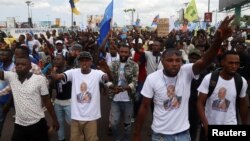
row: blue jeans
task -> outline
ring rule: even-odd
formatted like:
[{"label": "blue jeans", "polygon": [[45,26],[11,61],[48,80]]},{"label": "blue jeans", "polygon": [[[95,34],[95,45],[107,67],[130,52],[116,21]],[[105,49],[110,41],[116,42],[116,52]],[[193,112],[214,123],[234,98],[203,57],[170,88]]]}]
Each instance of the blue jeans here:
[{"label": "blue jeans", "polygon": [[0,138],[1,136],[1,135],[4,123],[6,116],[6,114],[3,110],[4,105],[2,104],[0,104]]},{"label": "blue jeans", "polygon": [[59,123],[60,128],[59,129],[57,132],[58,138],[58,140],[61,140],[65,139],[64,121],[64,120],[69,124],[70,124],[71,118],[71,106],[69,105],[63,106],[55,103],[54,105],[54,109]]},{"label": "blue jeans", "polygon": [[[133,103],[131,102],[118,102],[112,101],[111,104],[111,125],[112,131],[116,141],[127,141],[131,140],[131,136],[132,132],[131,127],[131,120],[133,113]],[[120,128],[120,120],[123,119],[124,119],[124,135],[122,138],[120,131],[119,126]],[[123,115],[123,118],[121,118],[121,115]]]},{"label": "blue jeans", "polygon": [[171,135],[162,134],[160,133],[156,133],[153,131],[152,137],[152,141],[191,141],[191,136],[190,138],[189,130],[185,130],[185,131],[175,134]]},{"label": "blue jeans", "polygon": [[143,87],[144,83],[145,82],[140,82],[136,83],[138,84],[136,88],[136,93],[135,98],[136,96],[134,103],[134,110],[133,117],[136,118],[139,111],[142,100],[143,96],[142,98],[141,91]]}]

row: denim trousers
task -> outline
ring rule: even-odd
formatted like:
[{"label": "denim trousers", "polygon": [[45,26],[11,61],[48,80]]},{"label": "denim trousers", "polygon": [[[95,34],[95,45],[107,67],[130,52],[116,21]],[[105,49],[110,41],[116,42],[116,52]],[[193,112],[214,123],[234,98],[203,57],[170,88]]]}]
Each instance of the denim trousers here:
[{"label": "denim trousers", "polygon": [[143,87],[144,83],[145,82],[138,82],[137,85],[136,89],[136,93],[135,97],[134,106],[133,111],[134,109],[133,118],[136,118],[139,111],[140,106],[142,101],[143,96],[141,95],[141,91]]},{"label": "denim trousers", "polygon": [[66,106],[58,104],[55,103],[54,106],[54,108],[58,121],[60,127],[58,131],[57,132],[58,140],[62,140],[65,139],[65,126],[64,128],[65,120],[70,126],[71,118],[71,106],[69,105],[64,105]]},{"label": "denim trousers", "polygon": [[163,134],[159,133],[155,133],[153,130],[152,137],[152,141],[191,141],[191,139],[190,135],[189,130],[185,130],[185,131],[178,133],[170,135]]},{"label": "denim trousers", "polygon": [[[113,134],[115,138],[115,141],[127,141],[131,140],[131,136],[132,132],[131,127],[131,119],[133,115],[133,104],[131,101],[127,102],[120,101],[116,102],[117,101],[112,101],[111,104],[111,125]],[[121,133],[120,126],[121,119],[123,119],[124,134],[122,137]],[[121,117],[122,115],[123,117],[123,118]]]}]

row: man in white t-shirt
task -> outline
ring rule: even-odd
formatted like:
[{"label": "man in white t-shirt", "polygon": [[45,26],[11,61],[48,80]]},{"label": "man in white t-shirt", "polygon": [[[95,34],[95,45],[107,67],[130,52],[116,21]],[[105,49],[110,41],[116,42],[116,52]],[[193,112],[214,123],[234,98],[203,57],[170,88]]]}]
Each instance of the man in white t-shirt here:
[{"label": "man in white t-shirt", "polygon": [[99,83],[104,81],[108,81],[108,76],[103,71],[91,69],[91,65],[93,59],[90,53],[84,51],[79,54],[78,58],[79,64],[81,68],[72,69],[60,74],[56,74],[52,73],[51,77],[56,80],[64,79],[66,81],[72,81],[71,104],[71,120],[72,118],[71,125],[71,141],[79,141],[83,136],[86,141],[98,141],[97,130],[97,119],[101,118],[100,107],[100,88]]},{"label": "man in white t-shirt", "polygon": [[197,105],[199,115],[203,124],[203,128],[201,131],[204,133],[201,133],[200,139],[205,140],[207,136],[208,132],[208,125],[237,125],[236,108],[236,98],[239,97],[239,109],[241,120],[243,124],[247,124],[248,102],[246,94],[247,84],[246,80],[242,77],[243,82],[241,91],[238,97],[235,84],[234,76],[239,67],[240,61],[239,57],[237,53],[233,51],[227,51],[222,55],[221,62],[222,69],[220,72],[218,80],[215,88],[211,95],[208,98],[209,85],[211,77],[211,73],[206,75],[199,87],[198,90],[199,93]]},{"label": "man in white t-shirt", "polygon": [[[163,52],[161,59],[164,68],[153,73],[148,76],[144,84],[141,94],[143,95],[143,99],[138,116],[137,117],[134,137],[134,141],[141,141],[141,135],[140,135],[146,115],[151,103],[151,99],[153,98],[154,103],[153,122],[151,127],[153,131],[152,136],[152,140],[157,141],[175,141],[173,140],[191,141],[188,129],[190,128],[188,117],[188,105],[189,101],[190,93],[191,82],[193,78],[197,79],[199,74],[209,65],[217,54],[220,47],[222,41],[226,39],[230,36],[232,32],[231,27],[229,27],[229,23],[232,21],[233,17],[229,18],[227,17],[222,23],[215,35],[215,39],[212,46],[208,50],[201,58],[193,64],[186,64],[182,65],[182,56],[179,50],[173,49],[169,49]],[[171,85],[175,86],[174,91],[176,98],[170,101],[170,98],[168,94],[168,88]]]},{"label": "man in white t-shirt", "polygon": [[47,123],[46,123],[44,111],[42,107],[42,103],[44,104],[52,118],[53,128],[58,131],[59,126],[50,98],[46,82],[46,78],[40,75],[37,75],[30,72],[31,67],[31,63],[28,56],[25,56],[21,58],[16,58],[15,63],[16,72],[4,71],[0,71],[0,79],[8,81],[11,87],[16,111],[14,131],[12,137],[12,141],[49,141]]},{"label": "man in white t-shirt", "polygon": [[145,51],[146,64],[146,68],[147,74],[148,75],[158,70],[158,66],[160,62],[161,54],[161,43],[158,41],[154,41],[152,45],[152,51]]}]

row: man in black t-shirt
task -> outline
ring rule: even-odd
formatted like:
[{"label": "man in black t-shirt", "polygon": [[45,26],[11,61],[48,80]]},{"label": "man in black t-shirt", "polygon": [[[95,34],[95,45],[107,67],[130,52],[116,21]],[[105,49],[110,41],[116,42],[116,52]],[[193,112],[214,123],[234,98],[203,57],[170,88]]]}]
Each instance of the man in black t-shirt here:
[{"label": "man in black t-shirt", "polygon": [[[71,82],[65,82],[62,80],[60,80],[55,82],[56,94],[56,98],[54,103],[54,107],[56,115],[57,116],[60,127],[57,133],[58,137],[58,141],[65,141],[64,121],[65,119],[67,123],[70,124],[71,116],[71,86],[72,86]],[[62,54],[59,54],[55,57],[54,62],[54,66],[53,71],[56,71],[57,73],[61,73],[67,70],[66,60]]]}]

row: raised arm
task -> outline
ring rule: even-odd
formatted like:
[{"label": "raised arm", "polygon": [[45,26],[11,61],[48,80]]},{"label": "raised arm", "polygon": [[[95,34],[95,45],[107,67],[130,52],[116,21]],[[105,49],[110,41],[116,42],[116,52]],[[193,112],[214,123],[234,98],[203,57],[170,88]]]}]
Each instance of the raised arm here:
[{"label": "raised arm", "polygon": [[65,75],[63,73],[57,74],[59,73],[56,73],[57,68],[55,67],[53,67],[53,68],[50,75],[48,76],[50,77],[54,80],[56,81],[59,80],[65,79]]},{"label": "raised arm", "polygon": [[108,40],[110,36],[112,31],[109,31],[108,35],[105,37],[101,45],[98,50],[100,51],[98,52],[102,52],[104,55],[105,57],[106,55],[106,51],[105,47]]},{"label": "raised arm", "polygon": [[217,30],[215,34],[215,38],[212,44],[212,45],[206,52],[202,57],[202,58],[197,61],[196,62],[193,66],[193,71],[195,75],[200,74],[203,70],[207,68],[208,66],[216,56],[220,48],[222,41],[226,40],[226,39],[232,35],[232,29],[229,25],[234,18],[234,16],[230,17],[227,16],[222,22],[221,24]]}]

